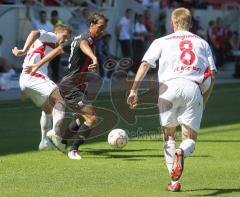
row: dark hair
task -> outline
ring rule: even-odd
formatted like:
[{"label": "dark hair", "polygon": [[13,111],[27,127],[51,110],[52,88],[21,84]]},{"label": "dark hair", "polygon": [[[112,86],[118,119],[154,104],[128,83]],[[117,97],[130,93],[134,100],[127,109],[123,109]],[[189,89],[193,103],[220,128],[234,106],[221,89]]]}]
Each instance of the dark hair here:
[{"label": "dark hair", "polygon": [[0,39],[3,39],[3,37],[4,36],[0,35]]},{"label": "dark hair", "polygon": [[58,11],[57,10],[53,10],[51,13],[51,16],[57,16],[58,15]]},{"label": "dark hair", "polygon": [[111,34],[107,33],[102,36],[103,39],[107,38],[111,38],[112,37]]},{"label": "dark hair", "polygon": [[125,12],[128,13],[133,10],[131,8],[127,8]]},{"label": "dark hair", "polygon": [[104,15],[98,12],[94,12],[92,15],[91,13],[88,19],[88,25],[90,26],[91,23],[96,24],[97,24],[99,20],[104,20],[105,24],[108,22],[108,18]]},{"label": "dark hair", "polygon": [[42,10],[38,13],[41,15],[43,14],[47,14],[48,13],[44,10]]}]

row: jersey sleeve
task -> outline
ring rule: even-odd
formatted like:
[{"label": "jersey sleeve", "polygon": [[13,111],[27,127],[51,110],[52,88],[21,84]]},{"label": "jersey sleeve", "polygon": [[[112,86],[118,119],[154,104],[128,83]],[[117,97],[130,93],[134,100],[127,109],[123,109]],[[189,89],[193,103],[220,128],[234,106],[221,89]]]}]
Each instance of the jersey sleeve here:
[{"label": "jersey sleeve", "polygon": [[39,29],[40,35],[39,40],[42,42],[55,43],[57,42],[57,38],[55,34],[51,32],[47,32],[47,31],[41,29],[40,31]]},{"label": "jersey sleeve", "polygon": [[64,52],[70,53],[69,52],[71,51],[71,47],[73,40],[74,39],[68,39],[68,40],[61,44],[60,45]]},{"label": "jersey sleeve", "polygon": [[154,40],[148,49],[144,56],[142,60],[142,62],[147,62],[152,68],[156,68],[156,61],[160,58],[161,52],[161,45],[159,40]]},{"label": "jersey sleeve", "polygon": [[207,42],[206,49],[206,54],[209,65],[210,70],[214,70],[216,73],[217,69],[215,65],[211,49],[208,43]]}]

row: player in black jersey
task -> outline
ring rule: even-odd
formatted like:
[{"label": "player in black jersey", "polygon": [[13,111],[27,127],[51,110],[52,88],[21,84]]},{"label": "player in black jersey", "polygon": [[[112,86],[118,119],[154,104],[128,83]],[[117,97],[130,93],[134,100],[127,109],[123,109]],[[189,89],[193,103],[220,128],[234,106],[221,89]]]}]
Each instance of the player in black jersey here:
[{"label": "player in black jersey", "polygon": [[[97,12],[92,14],[89,18],[89,27],[88,32],[83,33],[62,44],[52,51],[37,63],[29,66],[25,68],[25,72],[30,74],[37,71],[43,64],[51,60],[56,56],[65,52],[70,52],[68,69],[68,73],[62,80],[58,85],[59,91],[65,102],[67,109],[62,109],[63,111],[68,110],[75,112],[82,115],[85,120],[83,124],[79,125],[75,120],[70,124],[70,129],[72,133],[76,132],[77,136],[74,142],[72,147],[69,152],[68,155],[70,159],[81,159],[81,158],[77,151],[79,147],[90,134],[92,128],[96,121],[96,116],[93,107],[89,104],[87,100],[87,96],[85,91],[86,87],[86,80],[88,71],[96,71],[98,65],[98,61],[93,51],[95,38],[96,39],[101,36],[103,32],[106,27],[108,19],[104,15]],[[61,134],[50,131],[48,135],[52,141],[58,148],[63,149],[63,145],[59,142],[62,141]]]}]

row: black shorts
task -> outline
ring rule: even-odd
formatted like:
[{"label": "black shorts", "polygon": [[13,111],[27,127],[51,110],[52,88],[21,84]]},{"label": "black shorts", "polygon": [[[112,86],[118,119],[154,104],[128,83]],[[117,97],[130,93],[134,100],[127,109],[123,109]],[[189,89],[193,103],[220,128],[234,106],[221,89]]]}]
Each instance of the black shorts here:
[{"label": "black shorts", "polygon": [[86,85],[86,84],[77,80],[77,76],[73,74],[70,74],[63,78],[61,82],[58,85],[60,93],[64,100],[66,104],[66,105],[71,111],[75,111],[75,112],[79,110],[84,106],[88,104],[87,98]]}]

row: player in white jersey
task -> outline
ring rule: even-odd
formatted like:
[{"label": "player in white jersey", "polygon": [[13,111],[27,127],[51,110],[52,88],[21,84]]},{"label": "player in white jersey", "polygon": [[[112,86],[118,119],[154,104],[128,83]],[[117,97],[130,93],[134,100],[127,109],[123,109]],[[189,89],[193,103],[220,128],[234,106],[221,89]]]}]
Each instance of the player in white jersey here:
[{"label": "player in white jersey", "polygon": [[[211,93],[214,84],[216,67],[215,66],[210,48],[207,42],[196,35],[189,32],[192,17],[190,11],[184,8],[178,8],[173,11],[171,19],[171,23],[174,33],[155,40],[153,42],[145,54],[136,76],[134,83],[127,101],[129,105],[133,108],[137,105],[138,95],[137,91],[140,85],[142,80],[150,67],[155,67],[155,63],[158,59],[159,63],[158,79],[159,81],[159,105],[160,119],[164,136],[164,153],[165,161],[172,181],[168,185],[168,191],[180,191],[181,185],[179,181],[183,170],[183,158],[191,155],[195,148],[195,144],[200,127],[203,110]],[[182,135],[182,141],[178,149],[176,148],[175,135],[176,126],[181,125]],[[201,88],[206,77],[210,77],[211,83],[207,91],[202,92]]]},{"label": "player in white jersey", "polygon": [[[19,80],[21,90],[29,97],[30,97],[37,106],[42,108],[42,113],[40,121],[42,137],[39,146],[39,150],[48,149],[52,147],[47,138],[46,133],[53,128],[57,127],[56,123],[61,117],[62,119],[63,113],[59,109],[61,106],[62,99],[61,98],[57,91],[54,91],[57,87],[55,83],[49,79],[48,74],[48,62],[42,68],[30,75],[24,72],[24,69],[20,77],[20,82]],[[23,49],[19,49],[16,47],[12,50],[13,54],[18,57],[21,56],[26,55],[25,60],[24,58],[23,68],[27,66],[38,62],[47,54],[68,38],[71,32],[69,27],[65,25],[58,25],[54,28],[54,32],[49,32],[42,30],[33,31],[29,34],[24,46]],[[51,113],[53,108],[54,110],[53,123],[52,121],[52,117]]]}]

